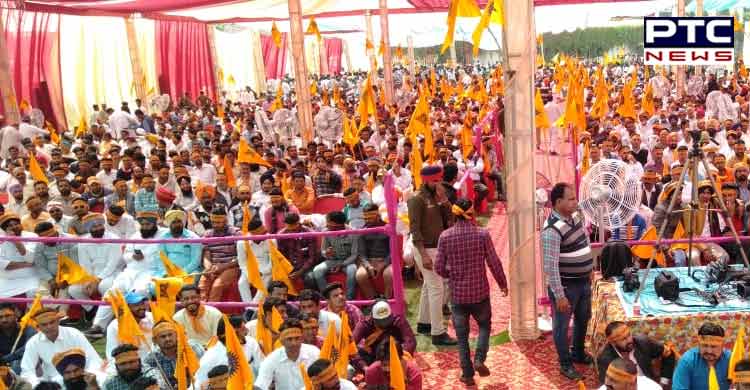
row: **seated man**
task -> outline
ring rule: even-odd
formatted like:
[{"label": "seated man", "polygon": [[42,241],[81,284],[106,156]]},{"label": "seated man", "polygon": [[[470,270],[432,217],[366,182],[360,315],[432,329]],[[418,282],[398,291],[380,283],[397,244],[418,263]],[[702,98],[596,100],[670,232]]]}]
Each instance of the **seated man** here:
[{"label": "seated man", "polygon": [[[109,376],[103,385],[103,390],[118,390],[128,388],[135,381],[141,377],[147,376],[156,379],[158,383],[162,383],[164,379],[158,369],[148,368],[144,370],[139,353],[139,348],[131,344],[123,344],[116,347],[112,352],[112,356],[116,370],[116,375]],[[165,383],[159,387],[168,388]]]},{"label": "seated man", "polygon": [[[14,372],[19,373],[21,372],[20,368],[21,360],[24,354],[26,344],[29,339],[37,333],[32,326],[27,326],[23,329],[23,333],[19,335],[21,328],[19,322],[19,315],[17,307],[11,303],[0,303],[0,360],[11,367]],[[11,349],[16,344],[14,350]]]},{"label": "seated man", "polygon": [[[272,280],[272,265],[270,257],[270,240],[250,240],[248,241],[236,241],[237,258],[241,272],[239,280],[239,292],[244,302],[260,302],[264,296],[263,291],[257,290],[253,296],[247,266],[247,250],[248,246],[257,261],[258,271],[260,274],[263,284],[266,285]],[[248,230],[251,235],[265,235],[266,231],[260,219],[252,219],[249,223]]]},{"label": "seated man", "polygon": [[[31,242],[13,242],[5,241],[0,244],[0,278],[0,297],[11,297],[20,295],[30,297],[34,295],[40,286],[40,279],[34,267],[34,252],[39,243]],[[5,212],[0,218],[0,227],[6,236],[25,237],[37,237],[34,233],[23,231],[19,217],[11,212]]]},{"label": "seated man", "polygon": [[[326,276],[331,273],[345,272],[346,276],[347,299],[354,299],[355,295],[356,281],[357,260],[359,251],[358,246],[358,236],[354,235],[345,235],[343,236],[328,236],[323,239],[321,249],[323,261],[314,267],[313,274],[319,291],[323,291],[327,284]],[[345,229],[346,217],[343,212],[338,211],[334,211],[327,214],[326,219],[327,227],[328,231],[336,231]]]},{"label": "seated man", "polygon": [[[261,350],[265,355],[269,354],[276,348],[279,335],[278,329],[275,328],[273,322],[273,313],[274,309],[278,312],[282,320],[287,318],[286,308],[288,303],[280,298],[272,297],[267,297],[262,303],[262,311],[257,318],[246,323],[247,333],[250,337],[254,338],[259,342]],[[261,324],[270,334],[270,338],[264,341],[261,334],[259,334],[258,329]]]},{"label": "seated man", "polygon": [[[357,282],[364,296],[369,299],[373,298],[376,292],[372,282],[382,275],[383,279],[384,288],[383,292],[386,298],[392,297],[392,273],[390,251],[390,244],[389,236],[384,233],[361,234],[358,237],[359,242],[358,246],[360,259],[360,265],[357,271],[356,276]],[[372,204],[365,207],[364,212],[365,228],[369,228],[385,226],[385,222],[381,218],[376,205]]]},{"label": "seated man", "polygon": [[100,373],[93,372],[89,363],[88,354],[82,350],[77,348],[71,348],[55,354],[52,358],[51,362],[54,366],[59,378],[52,383],[62,383],[66,390],[78,389],[95,390],[100,390],[99,382],[101,382],[102,377]]},{"label": "seated man", "polygon": [[364,214],[364,210],[369,204],[368,202],[360,199],[359,193],[354,187],[350,187],[345,190],[343,194],[346,199],[346,204],[342,211],[346,218],[346,223],[353,229],[359,229],[363,228],[366,222],[363,215]]},{"label": "seated man", "polygon": [[330,283],[323,292],[323,294],[327,303],[327,310],[343,318],[342,312],[347,314],[349,328],[353,330],[359,322],[363,320],[363,315],[361,311],[358,307],[347,302],[343,290],[343,286],[339,283]]},{"label": "seated man", "polygon": [[377,345],[384,342],[387,344],[389,337],[394,337],[397,343],[407,352],[413,355],[416,349],[416,339],[413,332],[405,318],[392,313],[391,308],[387,301],[378,301],[373,306],[370,316],[366,317],[363,321],[359,322],[353,332],[353,340],[357,345],[360,357],[364,359],[367,364],[371,364],[376,360],[375,351]]},{"label": "seated man", "polygon": [[750,390],[750,360],[744,358],[735,364],[735,378],[733,381],[736,390]]},{"label": "seated man", "polygon": [[[173,263],[189,274],[200,271],[201,263],[202,246],[199,244],[184,244],[176,243],[174,244],[160,244],[160,250],[164,252]],[[186,212],[179,210],[171,210],[165,213],[164,224],[170,229],[159,237],[163,239],[190,239],[199,238],[196,234],[186,228]],[[157,263],[163,275],[164,271],[163,264]]]},{"label": "seated man", "polygon": [[[195,384],[199,390],[208,381],[208,374],[211,369],[219,365],[227,365],[229,364],[226,346],[226,330],[224,321],[220,321],[217,330],[217,335],[218,341],[206,351],[206,352],[200,359],[199,368],[195,374]],[[248,331],[245,325],[244,319],[238,315],[232,315],[229,320],[239,340],[249,364],[253,371],[253,375],[257,375],[259,369],[264,357],[264,355],[255,339],[247,337]]]},{"label": "seated man", "polygon": [[[124,295],[125,301],[135,320],[148,341],[153,325],[153,318],[152,313],[147,310],[149,302],[145,295],[131,291]],[[106,332],[106,349],[105,358],[111,362],[114,357],[111,352],[120,345],[120,341],[118,337],[119,321],[115,320],[108,325]],[[139,356],[142,358],[146,357],[153,347],[148,342],[142,342],[139,351]]]},{"label": "seated man", "polygon": [[319,358],[320,350],[316,347],[302,343],[302,328],[299,320],[290,318],[284,321],[280,328],[280,340],[283,348],[278,348],[264,358],[254,385],[257,389],[264,390],[270,389],[273,382],[276,389],[300,389],[305,387],[300,371],[301,365],[306,369]]},{"label": "seated man", "polygon": [[[112,286],[115,278],[125,266],[122,257],[122,244],[100,243],[94,244],[81,242],[78,246],[78,262],[90,275],[95,276],[97,280],[87,283],[72,285],[68,288],[68,292],[73,299],[88,300],[97,297],[101,298]],[[88,238],[99,238],[112,239],[117,238],[105,231],[105,218],[103,214],[95,213],[90,213],[83,218],[84,228],[89,234],[82,236]],[[84,310],[91,313],[96,308],[89,305],[83,305]]]},{"label": "seated man", "polygon": [[293,204],[289,204],[283,196],[280,188],[273,188],[270,192],[270,206],[262,210],[263,219],[264,225],[268,233],[273,234],[278,233],[281,229],[285,227],[284,218],[287,213],[299,213],[298,209]]},{"label": "seated man", "polygon": [[[365,371],[365,381],[367,390],[388,390],[390,387],[390,342],[386,339],[377,346],[375,353],[376,361],[371,364]],[[420,370],[414,359],[404,359],[402,345],[396,342],[396,347],[402,367],[406,384],[406,390],[422,390],[422,375]]]},{"label": "seated man", "polygon": [[[293,266],[293,271],[289,274],[290,280],[294,283],[301,280],[304,286],[314,286],[314,280],[312,274],[313,267],[317,264],[319,249],[319,241],[316,237],[304,238],[282,239],[277,240],[279,251],[290,261]],[[287,213],[284,219],[285,227],[279,231],[279,234],[312,232],[312,230],[300,223],[300,215],[296,213]]]},{"label": "seated man", "polygon": [[[624,322],[614,321],[607,325],[605,332],[608,343],[601,351],[597,359],[600,382],[604,384],[608,366],[613,360],[623,357],[634,361],[642,374],[665,385],[669,384],[673,373],[676,361],[676,356],[670,345],[664,345],[643,335],[632,336],[628,327]],[[660,360],[662,370],[658,373],[654,371],[653,360]]]},{"label": "seated man", "polygon": [[328,359],[318,359],[311,364],[307,369],[307,373],[312,383],[314,389],[329,389],[352,390],[357,390],[358,388],[353,383],[348,380],[339,378],[336,368]]},{"label": "seated man", "polygon": [[[235,242],[205,243],[203,253],[203,266],[205,270],[200,280],[200,289],[203,300],[213,302],[221,301],[224,294],[228,289],[236,286],[240,275],[240,271],[237,254],[237,246]],[[215,205],[212,209],[210,217],[212,228],[207,231],[204,237],[224,237],[237,235],[239,231],[227,223],[226,211],[222,205]]]},{"label": "seated man", "polygon": [[330,322],[334,323],[339,334],[341,330],[341,318],[336,314],[330,311],[326,310],[320,308],[320,301],[322,297],[320,295],[317,291],[308,289],[300,292],[298,299],[299,307],[301,312],[306,313],[318,319],[321,334],[326,336]]},{"label": "seated man", "polygon": [[[83,356],[86,371],[98,375],[103,362],[94,348],[81,332],[73,328],[60,326],[60,313],[53,309],[43,308],[34,314],[32,318],[36,322],[39,333],[31,337],[26,345],[26,349],[21,362],[21,376],[33,385],[45,380],[50,380],[62,382],[61,373],[57,369],[58,364],[52,360],[58,353],[65,352],[71,349],[78,349]],[[40,368],[41,376],[37,375],[37,368]]]},{"label": "seated man", "polygon": [[729,386],[727,374],[730,357],[730,351],[724,349],[724,341],[725,333],[723,328],[717,324],[706,321],[698,331],[699,339],[699,345],[688,350],[680,359],[675,369],[672,380],[672,389],[676,390],[691,389],[708,389],[710,367],[713,367],[721,390],[727,390]]},{"label": "seated man", "polygon": [[[167,380],[172,387],[175,388],[177,381],[174,375],[176,365],[177,353],[177,333],[176,326],[173,322],[162,320],[154,325],[152,329],[152,340],[155,347],[143,360],[143,363],[146,368],[152,369],[163,370],[168,376]],[[199,359],[204,353],[203,347],[195,342],[188,340],[189,345],[196,355]]]},{"label": "seated man", "polygon": [[13,371],[9,365],[9,363],[1,359],[0,360],[0,380],[6,389],[13,390],[31,390],[32,388],[31,384],[27,381],[22,378]]},{"label": "seated man", "polygon": [[134,218],[134,217],[126,213],[124,208],[116,204],[114,204],[109,206],[105,214],[107,220],[106,229],[108,233],[118,238],[122,238],[122,239],[130,237],[134,235],[138,232],[139,227]]},{"label": "seated man", "polygon": [[604,383],[599,390],[607,390],[611,389],[622,390],[662,390],[661,386],[649,378],[644,376],[638,375],[638,368],[632,360],[621,358],[615,358],[607,367]]},{"label": "seated man", "polygon": [[183,307],[173,317],[174,321],[183,326],[189,340],[192,340],[202,345],[206,345],[212,337],[216,335],[216,330],[224,315],[216,308],[203,304],[200,299],[200,295],[198,289],[195,285],[184,285],[181,289],[177,296]]},{"label": "seated man", "polygon": [[[61,252],[66,256],[77,262],[78,260],[78,244],[72,243],[61,243],[47,243],[35,246],[34,255],[34,263],[35,269],[41,280],[43,280],[42,287],[48,287],[50,294],[54,296],[59,291],[65,295],[57,295],[61,297],[67,296],[67,282],[59,284],[55,281],[58,265],[58,256]],[[42,222],[36,225],[34,233],[41,237],[71,237],[67,234],[58,232],[52,223],[48,222]]]}]

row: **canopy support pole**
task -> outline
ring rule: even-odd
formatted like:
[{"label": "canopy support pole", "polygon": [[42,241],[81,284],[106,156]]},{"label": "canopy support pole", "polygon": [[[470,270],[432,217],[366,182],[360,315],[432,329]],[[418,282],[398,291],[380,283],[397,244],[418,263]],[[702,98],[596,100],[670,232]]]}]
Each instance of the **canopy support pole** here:
[{"label": "canopy support pole", "polygon": [[[376,49],[366,49],[366,55],[368,56],[370,65],[370,73],[372,76],[371,81],[375,84],[377,77],[377,64]],[[377,44],[373,40],[372,17],[371,11],[369,10],[365,11],[366,34],[366,38],[373,46]]]},{"label": "canopy support pole", "polygon": [[295,90],[297,98],[296,106],[300,125],[300,132],[305,145],[313,139],[312,112],[310,93],[308,86],[308,74],[305,62],[304,41],[304,32],[302,24],[302,17],[300,0],[289,0],[288,4],[290,20],[290,32],[292,47],[292,54],[295,73]]},{"label": "canopy support pole", "polygon": [[133,16],[124,18],[129,52],[133,76],[133,81],[135,88],[136,97],[141,100],[145,105],[146,101],[146,86],[144,82],[145,78],[145,73],[143,69],[139,49],[138,51],[137,35],[135,29]]},{"label": "canopy support pole", "polygon": [[415,77],[415,59],[413,43],[413,39],[411,35],[410,34],[407,38],[408,49],[409,73],[411,77]]},{"label": "canopy support pole", "polygon": [[0,95],[2,99],[6,124],[16,124],[20,122],[19,109],[12,78],[10,72],[10,66],[6,38],[5,39],[4,28],[2,18],[0,18]]},{"label": "canopy support pole", "polygon": [[394,93],[392,57],[390,47],[389,27],[388,14],[387,0],[379,0],[380,10],[381,35],[384,48],[383,57],[384,80],[385,86],[385,105],[390,105],[393,99]]},{"label": "canopy support pole", "polygon": [[508,197],[507,205],[510,271],[509,272],[511,307],[510,335],[513,340],[525,340],[536,339],[539,334],[537,323],[536,276],[535,185],[534,98],[533,82],[535,65],[535,46],[534,9],[533,0],[514,0],[512,6],[505,2],[503,30],[504,71],[505,83],[505,108],[506,162]]},{"label": "canopy support pole", "polygon": [[[686,89],[685,86],[685,65],[678,65],[676,68],[676,73],[675,78],[677,91],[677,95],[681,97],[685,96]],[[685,0],[677,0],[677,11],[679,17],[685,16]]]}]

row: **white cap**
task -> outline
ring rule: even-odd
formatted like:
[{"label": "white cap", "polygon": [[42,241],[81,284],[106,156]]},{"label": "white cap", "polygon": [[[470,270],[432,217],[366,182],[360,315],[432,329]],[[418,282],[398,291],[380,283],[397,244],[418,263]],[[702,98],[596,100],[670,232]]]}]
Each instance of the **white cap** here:
[{"label": "white cap", "polygon": [[385,301],[378,301],[373,307],[371,312],[373,320],[380,320],[385,319],[391,316],[392,311],[390,305]]}]

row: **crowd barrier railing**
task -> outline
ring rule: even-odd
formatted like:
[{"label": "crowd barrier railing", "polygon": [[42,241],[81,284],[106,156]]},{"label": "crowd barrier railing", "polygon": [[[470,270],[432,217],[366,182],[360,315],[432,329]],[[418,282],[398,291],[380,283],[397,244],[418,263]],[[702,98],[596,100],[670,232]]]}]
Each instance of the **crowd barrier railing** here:
[{"label": "crowd barrier railing", "polygon": [[[725,237],[696,237],[691,240],[687,238],[681,239],[667,239],[661,240],[660,245],[666,245],[687,243],[691,242],[695,244],[704,243],[724,243],[731,242],[733,243],[737,240],[732,236]],[[643,245],[653,245],[657,244],[657,240],[623,240],[628,246]],[[590,246],[593,248],[601,248],[607,243],[596,242],[592,242]],[[740,242],[745,242],[750,241],[750,236],[739,236]]]},{"label": "crowd barrier railing", "polygon": [[[397,221],[398,200],[395,191],[395,180],[390,172],[384,179],[384,188],[388,222],[385,226],[380,227],[335,231],[312,232],[281,234],[271,234],[248,236],[235,236],[189,239],[104,239],[73,237],[30,237],[0,236],[0,242],[72,243],[91,244],[113,243],[124,244],[208,244],[234,242],[252,240],[283,239],[314,238],[347,235],[355,235],[383,233],[389,236],[389,242],[393,275],[392,280],[393,298],[389,300],[394,312],[401,315],[405,314],[405,299],[403,278],[401,272],[403,264],[401,243],[396,229]],[[40,301],[44,304],[66,304],[102,306],[110,304],[104,301],[49,298]],[[234,308],[257,307],[257,303],[245,302],[207,302],[207,304],[220,308]],[[28,298],[0,298],[0,302],[31,303],[34,299]],[[360,306],[372,305],[373,300],[355,300],[347,302]]]}]

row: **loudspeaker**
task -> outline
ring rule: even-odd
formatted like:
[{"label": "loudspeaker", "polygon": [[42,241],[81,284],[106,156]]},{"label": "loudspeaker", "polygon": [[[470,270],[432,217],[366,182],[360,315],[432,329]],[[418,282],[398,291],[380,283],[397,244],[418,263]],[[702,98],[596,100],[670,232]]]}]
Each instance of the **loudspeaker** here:
[{"label": "loudspeaker", "polygon": [[658,296],[666,300],[673,301],[678,299],[680,290],[679,287],[679,280],[671,271],[661,271],[659,275],[655,278],[654,287],[655,291]]}]

